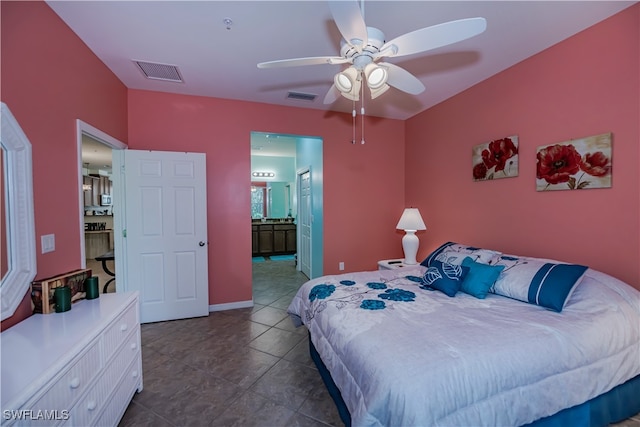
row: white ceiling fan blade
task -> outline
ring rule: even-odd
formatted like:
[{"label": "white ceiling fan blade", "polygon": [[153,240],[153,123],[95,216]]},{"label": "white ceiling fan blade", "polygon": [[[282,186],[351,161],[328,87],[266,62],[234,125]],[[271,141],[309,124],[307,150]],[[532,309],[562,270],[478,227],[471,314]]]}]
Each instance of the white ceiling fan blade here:
[{"label": "white ceiling fan blade", "polygon": [[394,64],[388,63],[380,63],[379,65],[387,68],[388,76],[387,84],[400,90],[411,94],[416,95],[422,92],[426,89],[420,80],[404,69]]},{"label": "white ceiling fan blade", "polygon": [[332,64],[339,64],[344,63],[349,61],[342,57],[333,57],[325,56],[323,57],[312,57],[288,59],[271,61],[259,63],[257,65],[258,68],[277,68],[297,66],[313,65]]},{"label": "white ceiling fan blade", "polygon": [[340,96],[340,91],[336,88],[335,84],[333,84],[325,96],[324,101],[323,99],[323,104],[330,104],[336,101]]},{"label": "white ceiling fan blade", "polygon": [[[486,27],[486,19],[478,17],[452,21],[420,29],[400,36],[386,43],[381,48],[382,54],[379,56],[387,56],[394,57],[413,54],[434,49],[461,41],[477,35],[485,31]],[[386,48],[388,52],[384,52]]]},{"label": "white ceiling fan blade", "polygon": [[352,40],[356,39],[361,41],[361,46],[366,45],[368,38],[366,25],[361,13],[357,0],[341,0],[337,1],[329,1],[329,6],[334,20],[342,36],[348,43],[353,44]]}]

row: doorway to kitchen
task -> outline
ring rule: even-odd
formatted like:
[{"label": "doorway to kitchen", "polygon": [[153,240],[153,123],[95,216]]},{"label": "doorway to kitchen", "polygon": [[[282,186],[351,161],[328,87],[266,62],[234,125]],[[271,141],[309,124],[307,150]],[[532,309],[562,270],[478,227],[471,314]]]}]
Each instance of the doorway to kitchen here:
[{"label": "doorway to kitchen", "polygon": [[93,276],[98,276],[101,292],[115,292],[115,283],[116,263],[114,255],[115,240],[114,231],[116,187],[113,182],[112,159],[112,150],[126,148],[125,144],[84,122],[77,120],[77,140],[78,148],[80,207],[80,224],[81,268],[91,268]]}]

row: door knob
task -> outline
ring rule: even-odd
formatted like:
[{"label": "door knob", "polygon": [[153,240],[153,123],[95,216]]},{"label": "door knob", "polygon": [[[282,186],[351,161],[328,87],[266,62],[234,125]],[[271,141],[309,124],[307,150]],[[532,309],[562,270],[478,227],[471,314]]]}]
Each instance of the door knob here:
[{"label": "door knob", "polygon": [[199,242],[199,246],[205,246],[205,242],[201,241]]}]

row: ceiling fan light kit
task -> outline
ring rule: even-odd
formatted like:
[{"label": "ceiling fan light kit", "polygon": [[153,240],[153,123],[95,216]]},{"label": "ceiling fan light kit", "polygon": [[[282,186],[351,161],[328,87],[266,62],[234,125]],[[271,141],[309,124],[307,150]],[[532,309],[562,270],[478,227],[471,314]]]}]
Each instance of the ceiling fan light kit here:
[{"label": "ceiling fan light kit", "polygon": [[374,63],[370,63],[365,66],[364,73],[366,78],[367,84],[370,89],[378,89],[384,86],[388,79],[388,72],[385,68]]},{"label": "ceiling fan light kit", "polygon": [[343,71],[338,73],[334,77],[334,85],[341,93],[346,98],[355,101],[359,100],[359,95],[361,84],[361,79],[360,72],[353,67],[349,67]]}]

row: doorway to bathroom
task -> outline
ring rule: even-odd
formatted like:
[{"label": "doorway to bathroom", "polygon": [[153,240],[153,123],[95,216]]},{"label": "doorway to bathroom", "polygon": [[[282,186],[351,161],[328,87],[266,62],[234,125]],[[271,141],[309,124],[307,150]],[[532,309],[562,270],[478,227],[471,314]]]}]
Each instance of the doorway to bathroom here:
[{"label": "doorway to bathroom", "polygon": [[295,135],[251,132],[251,213],[254,298],[256,302],[258,283],[265,281],[275,284],[279,281],[300,281],[300,276],[306,280],[322,274],[322,138]]}]

